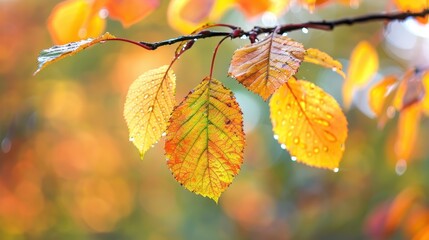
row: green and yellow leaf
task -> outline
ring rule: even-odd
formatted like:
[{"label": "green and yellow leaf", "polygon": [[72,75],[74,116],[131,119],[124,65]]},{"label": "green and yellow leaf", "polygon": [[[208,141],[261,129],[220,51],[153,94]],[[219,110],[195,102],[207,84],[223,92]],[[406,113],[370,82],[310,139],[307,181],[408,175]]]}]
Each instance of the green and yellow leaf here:
[{"label": "green and yellow leaf", "polygon": [[270,101],[270,115],[274,131],[275,137],[284,149],[287,149],[291,155],[293,160],[315,167],[337,170],[343,154],[345,141],[347,136],[347,121],[340,107],[333,97],[328,94],[320,88],[309,82],[301,80],[295,80],[292,78],[274,93]]},{"label": "green and yellow leaf", "polygon": [[266,100],[281,86],[298,71],[301,63],[304,60],[305,50],[302,44],[282,35],[276,34],[271,34],[261,41],[247,45],[239,49],[234,52],[228,74],[238,81],[251,91],[259,95]]},{"label": "green and yellow leaf", "polygon": [[136,80],[132,83],[127,94],[124,109],[124,115],[129,131],[129,139],[136,146],[140,153],[142,158],[146,152],[153,144],[157,143],[167,128],[167,124],[173,110],[175,103],[175,76],[172,70],[168,70],[168,66],[164,66],[150,71],[143,74]]},{"label": "green and yellow leaf", "polygon": [[326,53],[314,48],[310,48],[305,51],[304,60],[306,62],[307,62],[319,65],[326,68],[329,68],[336,72],[344,78],[346,78],[345,74],[342,70],[342,64],[338,61],[334,59]]},{"label": "green and yellow leaf", "polygon": [[188,190],[212,199],[217,202],[221,194],[232,182],[234,178],[239,172],[243,160],[244,138],[242,113],[236,100],[231,91],[223,86],[221,82],[215,79],[205,78],[174,110],[168,127],[165,148],[167,159],[167,163],[176,180]]},{"label": "green and yellow leaf", "polygon": [[71,56],[89,47],[98,43],[101,43],[109,39],[113,39],[117,38],[109,33],[106,33],[101,36],[97,38],[93,39],[89,39],[83,40],[76,42],[72,42],[67,44],[54,46],[48,49],[42,50],[38,58],[38,68],[34,74],[36,74],[48,65],[66,57]]}]

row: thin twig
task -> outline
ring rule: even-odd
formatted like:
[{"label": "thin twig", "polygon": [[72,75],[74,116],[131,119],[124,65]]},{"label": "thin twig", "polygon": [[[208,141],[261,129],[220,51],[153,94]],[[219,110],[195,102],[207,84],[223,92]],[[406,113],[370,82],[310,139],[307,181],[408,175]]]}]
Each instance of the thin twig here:
[{"label": "thin twig", "polygon": [[253,39],[260,34],[278,32],[276,33],[282,34],[288,32],[299,30],[304,28],[330,31],[339,26],[357,24],[376,21],[384,21],[404,20],[410,17],[423,17],[429,15],[429,9],[426,9],[420,12],[410,13],[412,12],[384,13],[367,15],[330,21],[313,21],[297,24],[287,24],[279,26],[267,28],[265,27],[255,27],[249,31],[245,31],[238,27],[230,25],[227,25],[233,30],[228,32],[222,31],[217,31],[203,30],[194,34],[181,36],[179,37],[157,42],[139,42],[139,44],[144,45],[144,48],[150,50],[154,50],[162,46],[175,44],[179,42],[190,40],[194,40],[215,37],[230,37],[231,39],[238,38],[245,36]]}]

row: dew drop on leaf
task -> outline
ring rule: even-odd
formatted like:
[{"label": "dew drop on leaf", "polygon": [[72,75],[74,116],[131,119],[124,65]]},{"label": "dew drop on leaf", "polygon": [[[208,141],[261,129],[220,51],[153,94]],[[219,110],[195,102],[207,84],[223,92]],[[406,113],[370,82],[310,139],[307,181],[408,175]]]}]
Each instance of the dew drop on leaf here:
[{"label": "dew drop on leaf", "polygon": [[134,137],[130,137],[129,140],[130,142],[134,142],[135,138]]},{"label": "dew drop on leaf", "polygon": [[286,145],[285,144],[281,144],[281,148],[284,149],[286,149]]},{"label": "dew drop on leaf", "polygon": [[276,140],[278,140],[279,136],[278,135],[274,135],[273,138]]},{"label": "dew drop on leaf", "polygon": [[291,160],[294,161],[298,160],[297,159],[297,157],[293,156],[291,156]]},{"label": "dew drop on leaf", "polygon": [[339,171],[339,168],[335,168],[332,170],[336,173],[340,172]]}]

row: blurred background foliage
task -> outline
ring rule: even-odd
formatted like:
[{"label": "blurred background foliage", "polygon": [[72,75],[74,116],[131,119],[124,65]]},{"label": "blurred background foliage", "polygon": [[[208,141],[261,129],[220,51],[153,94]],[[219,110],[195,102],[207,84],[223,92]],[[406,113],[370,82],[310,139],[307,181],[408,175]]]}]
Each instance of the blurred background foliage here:
[{"label": "blurred background foliage", "polygon": [[[378,239],[389,236],[395,239],[409,239],[429,224],[428,192],[429,186],[429,154],[425,141],[429,135],[428,119],[423,119],[413,159],[400,169],[396,164],[393,144],[396,133],[396,118],[383,129],[378,129],[376,121],[357,108],[365,109],[366,100],[355,99],[355,107],[347,111],[350,131],[339,173],[312,168],[292,162],[289,155],[273,139],[267,104],[226,76],[232,52],[240,46],[247,44],[247,40],[225,41],[217,58],[214,76],[233,89],[244,112],[246,137],[245,161],[241,172],[220,199],[219,204],[186,191],[172,177],[165,163],[162,141],[147,153],[144,160],[140,160],[138,152],[128,140],[128,131],[122,116],[125,95],[130,83],[145,71],[169,63],[174,53],[175,46],[164,47],[152,52],[123,43],[111,42],[97,46],[50,66],[34,77],[39,50],[53,46],[46,24],[50,12],[59,1],[49,0],[0,0],[0,239],[284,239]],[[295,32],[289,35],[307,47],[317,48],[340,60],[346,67],[352,49],[361,39],[377,42],[381,65],[378,79],[387,74],[401,74],[408,68],[427,63],[428,35],[416,34],[408,22],[388,25],[377,23],[341,27],[332,32],[311,30],[307,33]],[[217,39],[201,40],[173,66],[178,78],[177,101],[181,99],[208,74],[212,55]],[[107,31],[119,37],[145,41],[157,41],[181,35],[168,25],[166,16],[168,1],[161,1],[160,7],[142,21],[125,29],[118,21],[107,19]],[[277,24],[339,18],[389,10],[390,1],[362,1],[358,7],[336,4],[325,5],[312,13],[301,7],[292,8],[283,16],[273,19]],[[342,78],[331,71],[304,63],[299,73],[300,77],[315,82],[341,102]],[[264,25],[263,18],[246,19],[242,12],[231,8],[219,22],[230,23],[248,29],[255,25]]]}]

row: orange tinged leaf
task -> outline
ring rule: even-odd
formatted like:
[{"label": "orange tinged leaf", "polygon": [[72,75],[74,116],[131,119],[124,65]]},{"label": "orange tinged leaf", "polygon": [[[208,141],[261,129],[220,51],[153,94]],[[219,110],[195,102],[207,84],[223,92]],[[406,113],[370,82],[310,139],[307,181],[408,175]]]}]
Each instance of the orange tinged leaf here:
[{"label": "orange tinged leaf", "polygon": [[54,46],[48,49],[42,50],[38,57],[38,62],[39,64],[37,69],[34,74],[36,74],[45,67],[50,64],[66,57],[71,56],[95,44],[102,43],[109,39],[113,39],[117,38],[109,33],[106,33],[94,39],[89,39],[83,40],[76,42],[72,42],[67,44]]},{"label": "orange tinged leaf", "polygon": [[223,14],[227,10],[233,6],[234,0],[221,0],[217,1],[213,0],[197,0],[193,1],[189,0],[171,0],[168,7],[167,16],[168,21],[170,25],[176,30],[183,33],[187,34],[191,32],[195,29],[208,22],[217,21]]},{"label": "orange tinged leaf", "polygon": [[369,94],[369,105],[377,117],[379,117],[383,114],[386,109],[386,97],[390,94],[392,89],[398,81],[395,76],[387,76],[371,88]]},{"label": "orange tinged leaf", "polygon": [[167,128],[167,124],[175,103],[175,76],[172,70],[167,71],[168,66],[163,66],[149,71],[143,74],[131,84],[126,99],[124,109],[124,115],[129,131],[129,139],[138,149],[142,158],[147,150],[154,144],[157,143]]},{"label": "orange tinged leaf", "polygon": [[[393,1],[399,10],[406,12],[406,11],[413,12],[417,12],[422,11],[429,8],[429,1],[427,0],[412,0],[414,1],[406,0],[395,0]],[[418,17],[417,20],[423,24],[425,24],[427,23],[429,19],[427,15],[426,17]]]},{"label": "orange tinged leaf", "polygon": [[159,6],[159,0],[107,0],[105,7],[108,10],[110,18],[119,20],[126,28],[136,23],[141,20],[149,14]]},{"label": "orange tinged leaf", "polygon": [[385,231],[388,233],[394,232],[401,224],[404,218],[405,218],[413,204],[415,204],[419,197],[419,190],[411,188],[408,188],[403,191],[397,196],[389,207],[389,210],[386,217]]},{"label": "orange tinged leaf", "polygon": [[361,41],[354,49],[351,56],[350,60],[346,79],[343,88],[343,99],[345,107],[349,108],[352,102],[354,91],[357,87],[358,88],[362,87],[370,81],[372,77],[376,72],[378,68],[378,57],[377,53],[370,43],[366,41]]},{"label": "orange tinged leaf", "polygon": [[270,115],[274,131],[275,137],[284,149],[287,149],[291,155],[293,160],[315,167],[337,170],[344,151],[344,145],[347,135],[347,121],[340,107],[334,98],[312,83],[301,80],[296,81],[291,78],[288,82],[276,91],[273,95],[270,101]]},{"label": "orange tinged leaf", "polygon": [[253,92],[259,95],[266,100],[281,86],[291,77],[297,72],[300,65],[304,58],[304,50],[303,45],[285,36],[277,34],[271,34],[261,41],[247,45],[239,49],[234,52],[228,74],[236,79],[248,89]]},{"label": "orange tinged leaf", "polygon": [[429,225],[428,225],[424,227],[419,231],[418,232],[415,236],[413,236],[412,240],[425,240],[429,239]]},{"label": "orange tinged leaf", "polygon": [[429,115],[429,71],[424,74],[422,81],[424,89],[424,97],[422,101],[422,105],[423,111],[428,117]]},{"label": "orange tinged leaf", "polygon": [[237,3],[239,7],[248,19],[249,18],[255,17],[269,10],[271,4],[271,0],[256,0],[252,1],[244,0],[236,0]]},{"label": "orange tinged leaf", "polygon": [[398,124],[398,134],[396,138],[395,147],[395,153],[398,160],[409,160],[412,155],[414,147],[416,143],[417,135],[419,130],[419,126],[421,114],[421,103],[415,103],[403,109],[400,113]]},{"label": "orange tinged leaf", "polygon": [[87,38],[95,37],[101,34],[105,27],[105,19],[101,18],[98,13],[99,9],[95,9],[92,7],[99,4],[94,4],[89,1],[83,0],[68,0],[58,4],[53,10],[48,20],[48,29],[53,39],[56,44],[63,44],[76,41]]},{"label": "orange tinged leaf", "polygon": [[305,51],[304,61],[307,62],[319,65],[326,68],[329,68],[336,72],[344,78],[346,78],[345,74],[342,70],[342,65],[339,61],[335,60],[330,56],[328,54],[317,49],[310,48]]},{"label": "orange tinged leaf", "polygon": [[243,160],[244,137],[242,113],[236,100],[230,90],[226,88],[216,79],[205,78],[174,110],[168,127],[165,148],[167,159],[167,163],[177,181],[190,191],[212,199],[217,202],[220,195],[232,182],[234,177],[238,174]]}]

